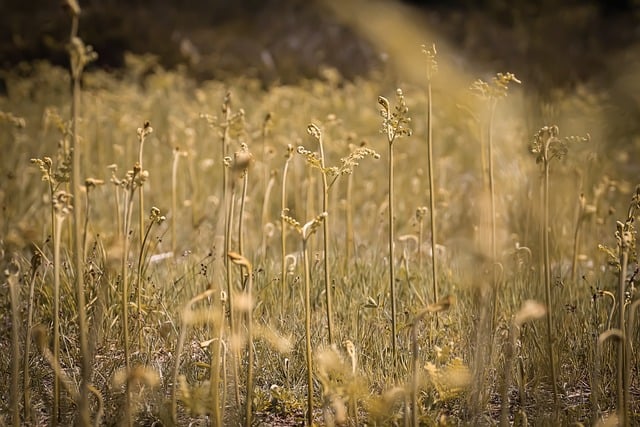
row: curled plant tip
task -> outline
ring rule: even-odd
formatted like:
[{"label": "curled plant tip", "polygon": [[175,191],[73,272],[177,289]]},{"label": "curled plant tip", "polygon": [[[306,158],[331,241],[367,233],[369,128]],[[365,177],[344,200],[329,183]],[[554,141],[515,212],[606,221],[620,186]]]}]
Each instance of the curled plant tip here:
[{"label": "curled plant tip", "polygon": [[151,126],[149,121],[145,121],[142,128],[137,128],[137,133],[139,141],[139,142],[143,142],[146,138],[148,136],[153,132],[153,128]]},{"label": "curled plant tip", "polygon": [[536,301],[532,300],[526,300],[523,304],[521,308],[516,314],[513,321],[515,325],[519,327],[528,322],[542,318],[546,313],[546,307],[542,304]]},{"label": "curled plant tip", "polygon": [[590,141],[590,135],[582,136],[570,136],[562,138],[559,137],[559,129],[557,125],[543,126],[539,131],[534,134],[533,140],[529,148],[530,152],[536,156],[536,162],[545,164],[549,162],[554,158],[561,159],[567,155],[568,151],[568,144],[573,143],[587,142]]},{"label": "curled plant tip", "polygon": [[59,216],[64,217],[70,214],[73,210],[72,199],[72,195],[64,191],[59,191],[54,194],[54,197],[52,202],[55,213]]},{"label": "curled plant tip", "polygon": [[166,217],[162,215],[160,209],[155,206],[151,208],[150,213],[149,219],[152,224],[155,223],[159,225],[159,224],[163,223],[166,219]]},{"label": "curled plant tip", "polygon": [[79,16],[81,12],[81,9],[77,1],[78,0],[65,0],[63,6],[66,7],[73,16]]},{"label": "curled plant tip", "polygon": [[3,271],[4,274],[6,278],[15,279],[20,273],[20,267],[16,260],[12,258]]},{"label": "curled plant tip", "polygon": [[250,269],[251,265],[249,261],[243,256],[238,253],[232,251],[227,253],[227,255],[230,261],[237,265],[242,265]]},{"label": "curled plant tip", "polygon": [[99,186],[104,185],[104,180],[93,178],[87,178],[85,181],[85,186],[87,189],[92,188],[98,187]]},{"label": "curled plant tip", "polygon": [[313,124],[309,124],[307,128],[307,132],[313,137],[318,140],[322,137],[322,133],[319,127],[316,125],[312,123]]}]

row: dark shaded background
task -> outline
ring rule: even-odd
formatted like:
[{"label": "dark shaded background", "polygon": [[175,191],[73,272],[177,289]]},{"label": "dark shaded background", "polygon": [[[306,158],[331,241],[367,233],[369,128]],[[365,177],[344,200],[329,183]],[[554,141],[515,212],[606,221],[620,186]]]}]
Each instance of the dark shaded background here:
[{"label": "dark shaded background", "polygon": [[[116,70],[123,65],[125,51],[158,55],[159,63],[168,68],[186,64],[190,73],[198,79],[223,78],[241,73],[260,78],[266,82],[294,82],[299,78],[317,76],[321,65],[333,66],[348,78],[367,73],[381,65],[380,55],[372,45],[334,17],[320,0],[244,0],[231,2],[223,0],[146,1],[138,0],[80,0],[83,12],[80,24],[80,36],[100,54],[96,66]],[[569,1],[486,0],[420,1],[407,1],[424,20],[424,25],[434,29],[470,60],[497,70],[514,63],[527,65],[520,77],[542,89],[568,85],[603,74],[610,69],[610,59],[639,41],[640,33],[640,0],[616,0]],[[20,62],[44,58],[61,65],[67,65],[66,45],[70,20],[60,2],[48,0],[3,0],[0,4],[0,68],[13,68]]]}]

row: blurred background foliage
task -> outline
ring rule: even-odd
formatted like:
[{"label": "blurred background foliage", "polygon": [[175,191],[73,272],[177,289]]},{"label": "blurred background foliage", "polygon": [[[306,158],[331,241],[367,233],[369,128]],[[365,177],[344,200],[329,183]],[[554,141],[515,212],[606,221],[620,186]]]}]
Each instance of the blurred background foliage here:
[{"label": "blurred background foliage", "polygon": [[[290,83],[306,77],[317,77],[322,64],[332,67],[349,79],[385,67],[386,56],[348,23],[337,17],[327,1],[313,0],[243,0],[231,2],[224,0],[153,0],[87,0],[80,2],[83,12],[80,29],[80,36],[99,53],[100,57],[94,66],[118,69],[123,66],[125,52],[156,54],[158,63],[168,69],[185,63],[191,74],[198,79],[223,79],[240,74],[258,78],[266,83]],[[469,0],[412,0],[398,5],[408,7],[422,25],[449,41],[463,59],[491,70],[511,68],[530,86],[545,91],[597,78],[604,79],[624,65],[630,47],[637,45],[640,34],[640,0],[543,1]],[[46,58],[56,64],[67,66],[65,46],[68,38],[69,19],[60,2],[45,0],[5,0],[0,3],[0,67],[8,69],[23,61]],[[373,1],[369,4],[391,2]]]}]

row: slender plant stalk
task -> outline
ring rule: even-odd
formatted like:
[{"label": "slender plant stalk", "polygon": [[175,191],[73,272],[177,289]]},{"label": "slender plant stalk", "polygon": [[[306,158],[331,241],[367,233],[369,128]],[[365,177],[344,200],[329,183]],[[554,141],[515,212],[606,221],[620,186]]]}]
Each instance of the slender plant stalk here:
[{"label": "slender plant stalk", "polygon": [[[548,153],[545,153],[543,192],[544,196],[543,205],[543,247],[544,269],[545,297],[545,301],[547,308],[546,312],[548,355],[549,359],[551,379],[553,390],[554,404],[557,409],[558,401],[557,379],[554,346],[554,334],[553,336],[554,325],[551,290],[551,267],[549,249],[549,162]],[[546,145],[548,150],[548,144],[544,144]]]},{"label": "slender plant stalk", "polygon": [[[330,271],[329,260],[329,221],[326,217],[323,223],[323,247],[324,255],[323,259],[324,269],[325,288],[326,308],[329,343],[331,346],[334,342],[333,308],[332,299],[332,291]],[[329,198],[329,187],[327,179],[327,174],[325,168],[325,160],[323,138],[322,134],[319,129],[313,125],[317,133],[317,138],[319,146],[320,156],[320,164],[322,169],[323,203],[322,212],[328,212]]]},{"label": "slender plant stalk", "polygon": [[[57,232],[54,244],[54,294],[53,341],[53,357],[58,365],[60,362],[60,273],[61,262],[60,257],[61,233]],[[52,426],[57,425],[60,420],[60,383],[58,375],[54,375],[53,399],[52,414]],[[57,213],[55,230],[62,230],[63,223],[65,218],[63,214]]]},{"label": "slender plant stalk", "polygon": [[571,273],[571,281],[575,283],[577,272],[578,259],[580,248],[581,227],[583,223],[585,218],[586,204],[586,200],[584,194],[580,194],[579,199],[579,203],[578,212],[575,230],[574,231],[572,264]]},{"label": "slender plant stalk", "polygon": [[261,221],[262,226],[261,241],[261,249],[262,259],[263,265],[266,261],[267,249],[267,236],[265,230],[268,220],[268,211],[271,194],[276,181],[276,175],[275,171],[276,170],[272,171],[265,190],[265,195],[264,197],[261,215],[262,220]]},{"label": "slender plant stalk", "polygon": [[172,175],[172,193],[171,204],[172,208],[171,215],[171,248],[174,255],[176,254],[177,246],[177,227],[176,223],[177,219],[177,172],[179,160],[180,157],[185,155],[185,152],[180,151],[179,147],[176,147],[173,152]]},{"label": "slender plant stalk", "polygon": [[18,264],[11,260],[11,269],[7,268],[5,271],[5,279],[8,285],[10,296],[12,324],[11,333],[11,384],[10,399],[11,403],[10,408],[12,420],[12,427],[20,427],[20,404],[19,389],[20,349],[19,345],[20,331],[20,317],[19,284],[18,282],[19,268]]},{"label": "slender plant stalk", "polygon": [[497,98],[491,98],[489,109],[489,120],[487,132],[488,164],[488,177],[491,215],[490,216],[491,238],[491,251],[492,273],[492,293],[493,295],[491,307],[491,325],[490,330],[494,331],[497,320],[497,307],[499,291],[498,287],[497,266],[497,261],[496,224],[495,218],[496,214],[495,191],[493,143],[493,131],[495,112],[497,102]]},{"label": "slender plant stalk", "polygon": [[240,203],[239,217],[238,219],[239,223],[238,228],[238,251],[240,255],[244,255],[244,214],[246,199],[248,183],[248,171],[246,168],[243,172],[243,182],[242,193]]},{"label": "slender plant stalk", "polygon": [[307,240],[303,238],[303,258],[304,272],[305,294],[305,347],[307,374],[307,384],[308,388],[307,399],[307,422],[309,427],[313,426],[313,411],[314,407],[313,402],[313,366],[312,357],[311,334],[311,323],[310,284],[310,271],[309,258],[307,244]]},{"label": "slender plant stalk", "polygon": [[[435,189],[435,176],[433,157],[433,137],[432,114],[432,85],[431,85],[433,73],[437,70],[437,64],[435,61],[436,50],[435,45],[429,50],[423,49],[427,57],[427,141],[428,163],[428,173],[430,198],[430,214],[431,236],[432,258],[433,299],[434,302],[439,300],[437,266],[436,241],[436,205],[435,200],[436,196]],[[421,245],[420,248],[420,261],[422,260],[421,253]],[[421,225],[421,234],[422,232],[422,223]]]},{"label": "slender plant stalk", "polygon": [[223,333],[224,305],[222,298],[220,298],[220,308],[214,311],[215,318],[214,321],[214,328],[216,332],[215,338],[211,341],[212,353],[210,371],[210,393],[212,400],[212,407],[211,411],[213,420],[215,426],[222,426],[222,420],[221,405],[224,409],[224,399],[221,399],[219,386],[220,380],[221,350]]},{"label": "slender plant stalk", "polygon": [[[229,134],[229,130],[231,114],[231,93],[227,92],[223,100],[222,109],[224,116],[223,129],[221,141],[221,157],[226,164],[227,158]],[[223,211],[229,208],[227,197],[228,173],[228,167],[222,167],[222,196],[221,200],[223,201],[221,208],[222,213]],[[230,232],[231,228],[229,223],[230,217],[226,215],[223,215],[225,219],[224,230],[224,241],[225,253],[228,253],[230,248]],[[230,279],[228,271],[229,271],[228,261],[227,257],[223,257],[224,268],[227,272],[226,277],[228,288]],[[228,296],[230,305],[230,313],[233,313],[231,302],[232,302],[232,297],[230,293]],[[234,325],[231,319],[234,315],[230,314],[230,326]],[[210,286],[214,286],[212,282]]]},{"label": "slender plant stalk", "polygon": [[293,146],[288,144],[286,158],[283,170],[281,192],[281,306],[282,314],[284,314],[286,305],[287,281],[286,252],[286,224],[285,219],[288,208],[287,209],[286,189],[288,170],[291,159],[294,151]]},{"label": "slender plant stalk", "polygon": [[392,338],[392,354],[394,367],[397,366],[397,347],[396,306],[395,267],[395,256],[394,219],[394,167],[393,144],[392,138],[389,142],[388,163],[388,222],[389,220],[388,229],[389,259],[389,274],[391,297],[391,306],[392,326],[391,330]]},{"label": "slender plant stalk", "polygon": [[621,425],[628,426],[628,402],[625,398],[627,394],[627,390],[629,378],[626,376],[627,370],[625,366],[627,341],[630,341],[627,332],[625,319],[626,283],[627,271],[629,256],[629,247],[625,241],[624,235],[621,239],[620,266],[618,290],[618,328],[625,339],[620,341],[618,345],[617,358],[617,389],[618,409]]},{"label": "slender plant stalk", "polygon": [[78,125],[81,96],[81,78],[83,70],[86,64],[96,57],[94,53],[77,37],[80,9],[75,1],[68,1],[72,14],[71,47],[71,66],[72,88],[71,113],[72,161],[71,194],[75,204],[73,211],[73,227],[75,283],[77,303],[78,332],[80,344],[81,360],[81,380],[79,410],[80,415],[79,420],[81,425],[90,425],[89,386],[91,378],[91,365],[88,341],[88,329],[85,303],[84,284],[83,251],[81,235],[82,229],[82,216],[81,207],[79,203],[82,183],[81,179],[80,162],[81,148],[78,136]]},{"label": "slender plant stalk", "polygon": [[411,129],[407,128],[411,118],[407,117],[408,109],[405,102],[403,93],[401,89],[396,89],[396,95],[398,104],[392,112],[389,100],[379,95],[378,102],[381,108],[380,112],[383,119],[382,131],[386,134],[389,148],[388,153],[388,212],[389,268],[389,275],[391,298],[392,348],[393,366],[397,368],[397,322],[396,309],[397,305],[396,298],[395,269],[394,205],[394,160],[393,143],[397,137],[407,136],[411,136]]},{"label": "slender plant stalk", "polygon": [[[235,308],[234,301],[234,293],[235,291],[232,282],[230,269],[226,261],[227,267],[225,270],[226,278],[227,296],[229,304],[229,323],[231,336],[235,337],[236,332],[235,317],[234,312]],[[228,208],[228,214],[225,222],[227,227],[225,234],[229,236],[225,240],[225,253],[231,252],[231,241],[230,237],[233,221],[235,201],[235,181],[231,181],[232,188]],[[233,345],[231,350],[232,356],[232,365],[234,381],[234,388],[236,403],[236,405],[240,406],[240,399],[238,367],[238,360],[236,352]]]},{"label": "slender plant stalk", "polygon": [[251,263],[245,257],[237,253],[231,252],[227,255],[232,262],[246,269],[248,277],[246,291],[247,297],[249,304],[246,315],[248,344],[248,353],[246,385],[245,416],[245,427],[250,427],[252,423],[253,382],[254,359],[253,352],[252,314],[253,310],[252,292],[253,284],[253,271]]},{"label": "slender plant stalk", "polygon": [[345,264],[347,275],[350,277],[352,260],[354,251],[355,239],[353,227],[353,211],[352,207],[353,195],[353,174],[349,174],[347,178],[346,201],[346,234],[345,239],[346,243],[345,258]]},{"label": "slender plant stalk", "polygon": [[31,408],[30,377],[30,371],[29,367],[31,347],[31,335],[33,323],[34,299],[35,281],[37,270],[42,261],[42,256],[40,251],[37,248],[36,251],[32,257],[31,262],[31,275],[29,283],[29,290],[28,309],[26,330],[25,337],[25,348],[23,372],[23,407],[24,423],[30,423]]},{"label": "slender plant stalk", "polygon": [[311,285],[309,255],[308,252],[308,240],[315,232],[320,225],[320,223],[326,219],[328,213],[324,212],[302,226],[296,219],[283,215],[285,222],[294,227],[298,232],[302,241],[303,262],[304,272],[304,284],[305,288],[304,292],[305,316],[305,353],[307,369],[307,384],[308,388],[307,399],[307,422],[309,427],[313,426],[313,368],[311,338],[311,298],[310,291]]}]

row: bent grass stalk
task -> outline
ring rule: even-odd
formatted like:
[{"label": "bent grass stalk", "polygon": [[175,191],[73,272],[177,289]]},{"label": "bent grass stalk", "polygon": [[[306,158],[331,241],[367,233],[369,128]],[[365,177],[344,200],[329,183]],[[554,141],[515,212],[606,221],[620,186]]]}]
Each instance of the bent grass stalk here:
[{"label": "bent grass stalk", "polygon": [[388,153],[388,221],[389,265],[389,277],[391,296],[391,333],[393,366],[397,367],[397,330],[395,272],[394,227],[394,169],[393,144],[397,137],[411,136],[411,131],[408,127],[410,120],[408,116],[408,109],[401,89],[396,89],[397,104],[393,112],[388,100],[380,95],[377,99],[381,109],[380,113],[383,119],[382,132],[386,135],[389,148]]}]

